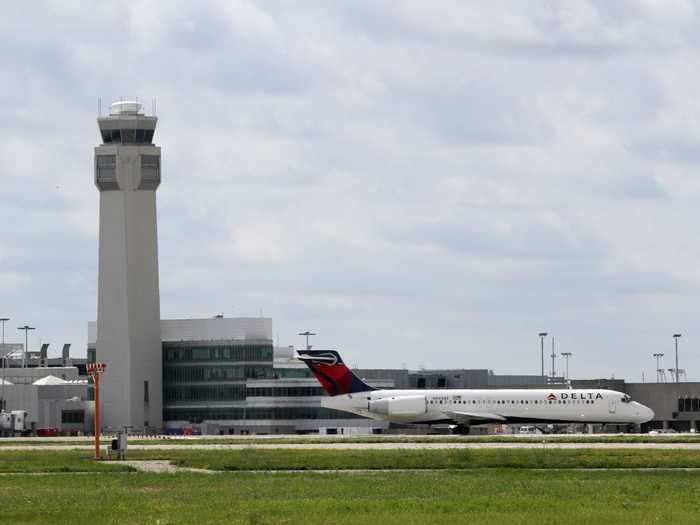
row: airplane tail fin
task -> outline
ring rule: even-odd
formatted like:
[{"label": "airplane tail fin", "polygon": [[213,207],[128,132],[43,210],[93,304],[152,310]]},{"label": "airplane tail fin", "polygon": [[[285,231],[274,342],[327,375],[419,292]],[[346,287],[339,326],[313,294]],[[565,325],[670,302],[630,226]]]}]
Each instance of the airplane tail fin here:
[{"label": "airplane tail fin", "polygon": [[351,371],[345,364],[337,351],[329,350],[299,350],[297,353],[300,360],[304,361],[321,384],[327,394],[331,396],[370,391],[375,389],[366,384]]}]

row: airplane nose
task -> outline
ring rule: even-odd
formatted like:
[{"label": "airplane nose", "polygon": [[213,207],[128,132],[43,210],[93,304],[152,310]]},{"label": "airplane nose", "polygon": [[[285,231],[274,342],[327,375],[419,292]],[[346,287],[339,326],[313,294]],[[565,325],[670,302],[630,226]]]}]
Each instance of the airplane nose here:
[{"label": "airplane nose", "polygon": [[645,416],[645,422],[649,421],[653,419],[655,414],[653,410],[645,406],[643,407],[645,412],[644,414]]},{"label": "airplane nose", "polygon": [[654,418],[654,414],[653,410],[646,406],[640,403],[636,403],[636,410],[638,417],[638,423],[644,423],[649,421]]}]

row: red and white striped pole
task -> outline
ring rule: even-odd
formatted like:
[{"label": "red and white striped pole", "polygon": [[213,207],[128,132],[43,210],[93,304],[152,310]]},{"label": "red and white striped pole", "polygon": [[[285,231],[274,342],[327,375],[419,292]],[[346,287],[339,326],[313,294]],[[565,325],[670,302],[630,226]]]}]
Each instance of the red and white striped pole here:
[{"label": "red and white striped pole", "polygon": [[100,383],[101,375],[104,371],[106,367],[106,363],[88,363],[86,368],[89,376],[93,379],[95,395],[94,428],[95,426],[95,460],[99,461],[100,459]]}]

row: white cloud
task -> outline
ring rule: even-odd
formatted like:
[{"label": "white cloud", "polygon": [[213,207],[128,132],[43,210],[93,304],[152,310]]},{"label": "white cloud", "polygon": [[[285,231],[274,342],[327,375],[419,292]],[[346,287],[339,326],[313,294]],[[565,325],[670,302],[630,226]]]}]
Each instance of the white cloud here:
[{"label": "white cloud", "polygon": [[[563,349],[574,351],[571,370],[577,375],[628,375],[635,379],[675,330],[683,330],[690,345],[700,274],[695,238],[699,126],[697,8],[690,2],[561,2],[550,4],[463,2],[279,2],[111,2],[87,9],[79,3],[51,2],[29,7],[6,5],[0,23],[0,79],[0,183],[2,187],[0,289],[8,315],[41,326],[42,339],[84,347],[86,321],[95,317],[98,194],[92,183],[92,147],[97,143],[96,98],[157,97],[160,121],[156,139],[163,148],[163,184],[158,193],[162,308],[163,315],[273,315],[282,343],[296,342],[295,333],[307,328],[320,332],[316,345],[340,347],[361,366],[472,366],[533,373],[538,367],[537,331],[544,328],[558,335]],[[686,356],[689,375],[700,378],[700,358]]]}]

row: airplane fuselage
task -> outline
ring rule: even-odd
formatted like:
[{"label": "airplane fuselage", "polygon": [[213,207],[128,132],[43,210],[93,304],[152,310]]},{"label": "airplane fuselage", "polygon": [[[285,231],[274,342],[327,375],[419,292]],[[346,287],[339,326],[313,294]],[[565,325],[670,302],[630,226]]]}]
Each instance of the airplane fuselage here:
[{"label": "airplane fuselage", "polygon": [[638,424],[651,420],[654,414],[648,407],[633,401],[624,393],[602,389],[491,389],[487,390],[465,389],[443,389],[439,390],[377,390],[338,395],[322,399],[322,406],[376,419],[399,423],[423,423],[432,424],[446,422],[466,424],[532,422],[565,423],[612,423],[617,424],[634,423]]}]

